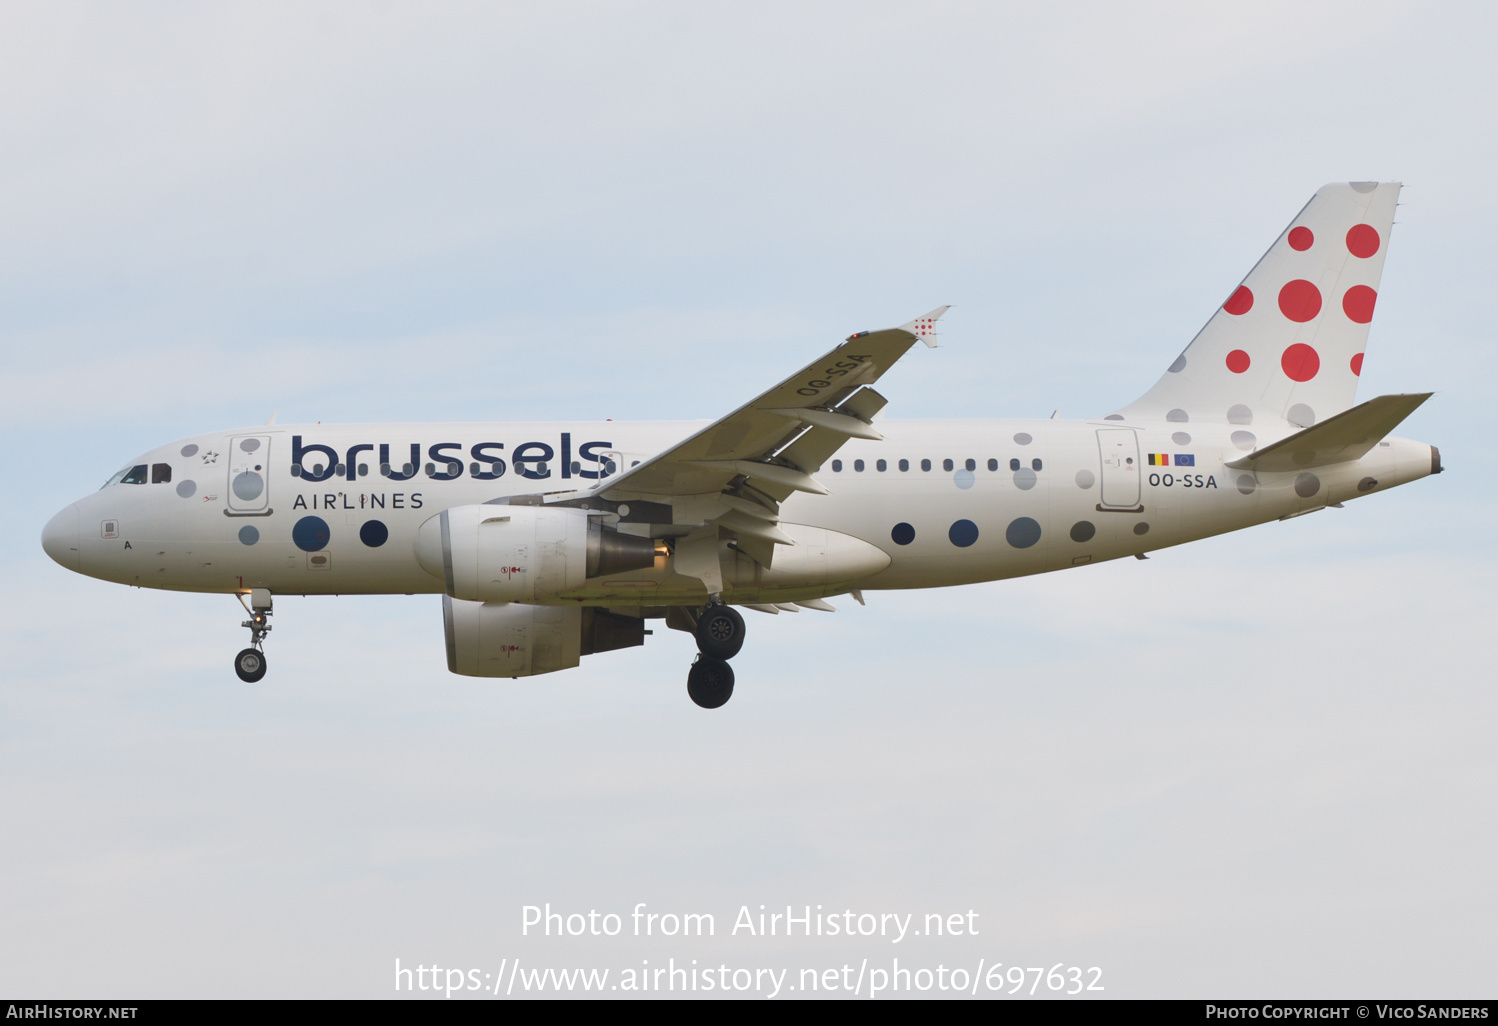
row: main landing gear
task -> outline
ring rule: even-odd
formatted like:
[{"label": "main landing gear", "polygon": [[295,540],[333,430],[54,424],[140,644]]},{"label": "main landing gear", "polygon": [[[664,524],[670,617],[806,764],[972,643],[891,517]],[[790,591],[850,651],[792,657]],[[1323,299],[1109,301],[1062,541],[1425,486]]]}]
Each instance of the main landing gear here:
[{"label": "main landing gear", "polygon": [[244,595],[236,594],[239,600],[251,617],[241,625],[251,630],[251,646],[239,652],[234,661],[235,672],[243,682],[254,683],[262,679],[266,672],[266,661],[263,649],[263,640],[272,628],[268,621],[272,611],[272,599],[269,589],[251,589],[249,604],[245,603]]},{"label": "main landing gear", "polygon": [[699,611],[693,632],[700,654],[689,671],[687,690],[692,701],[700,707],[710,709],[721,707],[731,698],[734,686],[734,673],[727,661],[740,651],[744,642],[745,624],[740,613],[718,600]]}]

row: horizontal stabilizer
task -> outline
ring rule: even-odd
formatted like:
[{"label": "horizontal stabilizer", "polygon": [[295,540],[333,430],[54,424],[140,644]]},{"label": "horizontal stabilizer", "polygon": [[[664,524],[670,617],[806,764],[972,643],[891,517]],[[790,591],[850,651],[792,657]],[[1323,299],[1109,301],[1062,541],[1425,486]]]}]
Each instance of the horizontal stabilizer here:
[{"label": "horizontal stabilizer", "polygon": [[1226,464],[1229,468],[1268,472],[1290,471],[1356,460],[1363,456],[1434,393],[1416,393],[1380,396],[1333,416],[1322,422]]}]

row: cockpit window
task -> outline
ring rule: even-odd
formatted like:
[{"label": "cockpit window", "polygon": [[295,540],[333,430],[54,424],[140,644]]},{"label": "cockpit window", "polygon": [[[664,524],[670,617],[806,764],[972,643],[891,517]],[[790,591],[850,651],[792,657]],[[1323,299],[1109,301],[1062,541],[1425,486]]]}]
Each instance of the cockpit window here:
[{"label": "cockpit window", "polygon": [[172,470],[169,464],[162,463],[152,464],[151,471],[151,483],[169,483],[172,478]]},{"label": "cockpit window", "polygon": [[125,484],[145,484],[147,481],[147,465],[137,465],[130,468],[121,479],[120,483]]}]

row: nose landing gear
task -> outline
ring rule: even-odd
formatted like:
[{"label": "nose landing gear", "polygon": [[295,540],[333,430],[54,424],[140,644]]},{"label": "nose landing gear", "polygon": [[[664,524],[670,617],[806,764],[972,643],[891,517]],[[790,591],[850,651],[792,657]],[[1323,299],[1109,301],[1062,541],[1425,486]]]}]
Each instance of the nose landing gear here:
[{"label": "nose landing gear", "polygon": [[263,650],[263,640],[272,628],[268,621],[272,611],[272,598],[269,589],[251,589],[250,601],[247,605],[242,594],[235,595],[251,618],[241,624],[252,632],[251,646],[239,652],[234,661],[236,675],[244,682],[255,683],[262,679],[266,672],[266,661]]},{"label": "nose landing gear", "polygon": [[745,627],[742,616],[730,606],[716,600],[698,613],[693,633],[701,654],[691,667],[688,677],[688,693],[693,702],[703,708],[712,709],[719,708],[731,698],[734,686],[734,673],[727,661],[740,651],[744,643]]},{"label": "nose landing gear", "polygon": [[245,648],[235,658],[235,670],[240,679],[248,683],[253,683],[262,679],[266,671],[266,664],[263,652],[256,648]]}]

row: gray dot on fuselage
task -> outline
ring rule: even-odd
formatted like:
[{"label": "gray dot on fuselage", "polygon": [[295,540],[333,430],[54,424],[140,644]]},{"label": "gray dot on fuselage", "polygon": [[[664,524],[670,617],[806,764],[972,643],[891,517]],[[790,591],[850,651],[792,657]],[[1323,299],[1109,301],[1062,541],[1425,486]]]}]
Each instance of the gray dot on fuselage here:
[{"label": "gray dot on fuselage", "polygon": [[1191,444],[1191,435],[1185,432],[1176,432],[1172,434],[1172,440],[1176,445],[1185,446]]},{"label": "gray dot on fuselage", "polygon": [[1294,486],[1295,493],[1304,499],[1314,496],[1319,491],[1321,483],[1318,477],[1314,473],[1306,472],[1297,476]]},{"label": "gray dot on fuselage", "polygon": [[1367,492],[1378,486],[1378,482],[1375,478],[1369,477],[1364,477],[1358,482],[1357,489],[1360,492]]},{"label": "gray dot on fuselage", "polygon": [[1241,430],[1232,432],[1230,438],[1233,444],[1239,449],[1245,451],[1250,451],[1256,446],[1256,436],[1251,432]]},{"label": "gray dot on fuselage", "polygon": [[1168,373],[1178,373],[1184,369],[1187,361],[1184,352],[1172,362],[1168,369]]},{"label": "gray dot on fuselage", "polygon": [[1082,489],[1089,489],[1095,484],[1096,478],[1094,473],[1086,469],[1078,471],[1075,477],[1075,481],[1078,487]]},{"label": "gray dot on fuselage", "polygon": [[1167,422],[1181,423],[1189,422],[1189,416],[1183,409],[1177,408],[1169,411],[1166,416]]},{"label": "gray dot on fuselage", "polygon": [[1035,487],[1038,479],[1037,474],[1032,470],[1028,468],[1023,468],[1013,473],[1013,480],[1016,487],[1022,490],[1028,490]]},{"label": "gray dot on fuselage", "polygon": [[260,440],[255,438],[245,438],[240,443],[240,449],[248,453],[256,451],[260,446]]},{"label": "gray dot on fuselage", "polygon": [[184,457],[191,457],[197,454],[199,447],[195,444],[189,444],[182,447],[179,454]]},{"label": "gray dot on fuselage", "polygon": [[1137,535],[1142,535],[1147,534],[1150,529],[1150,525],[1146,522],[1142,522],[1134,524],[1133,532]]},{"label": "gray dot on fuselage", "polygon": [[1286,418],[1291,424],[1303,428],[1314,426],[1317,417],[1311,407],[1303,403],[1298,403],[1291,406],[1286,414]]},{"label": "gray dot on fuselage", "polygon": [[183,498],[188,498],[195,494],[196,488],[195,482],[191,480],[183,480],[176,485],[176,493]]},{"label": "gray dot on fuselage", "polygon": [[970,489],[975,484],[975,473],[966,469],[958,469],[954,474],[953,479],[956,486],[961,489]]},{"label": "gray dot on fuselage", "polygon": [[1241,404],[1235,404],[1228,409],[1227,414],[1227,419],[1230,424],[1236,424],[1247,425],[1252,423],[1253,419],[1253,415],[1252,411],[1248,406]]},{"label": "gray dot on fuselage", "polygon": [[1031,517],[1021,517],[1011,521],[1006,530],[1006,541],[1015,548],[1028,548],[1038,542],[1042,533],[1041,525]]},{"label": "gray dot on fuselage", "polygon": [[1084,520],[1078,522],[1073,525],[1070,531],[1070,536],[1073,541],[1079,543],[1084,543],[1092,539],[1096,533],[1096,526],[1092,523]]},{"label": "gray dot on fuselage", "polygon": [[264,482],[260,475],[249,471],[245,471],[236,476],[232,483],[232,489],[236,497],[243,501],[250,501],[259,497],[264,489]]},{"label": "gray dot on fuselage", "polygon": [[238,531],[238,537],[242,544],[247,546],[256,544],[260,537],[258,529],[252,525],[245,525]]},{"label": "gray dot on fuselage", "polygon": [[1028,445],[1034,440],[1030,434],[1023,432],[1018,432],[1013,437],[1013,441],[1019,445]]},{"label": "gray dot on fuselage", "polygon": [[1122,415],[1116,414],[1110,414],[1105,417],[1104,420],[1115,421],[1121,421],[1125,419]]},{"label": "gray dot on fuselage", "polygon": [[1247,495],[1252,494],[1256,488],[1256,480],[1252,474],[1242,474],[1237,478],[1236,485],[1241,494]]}]

